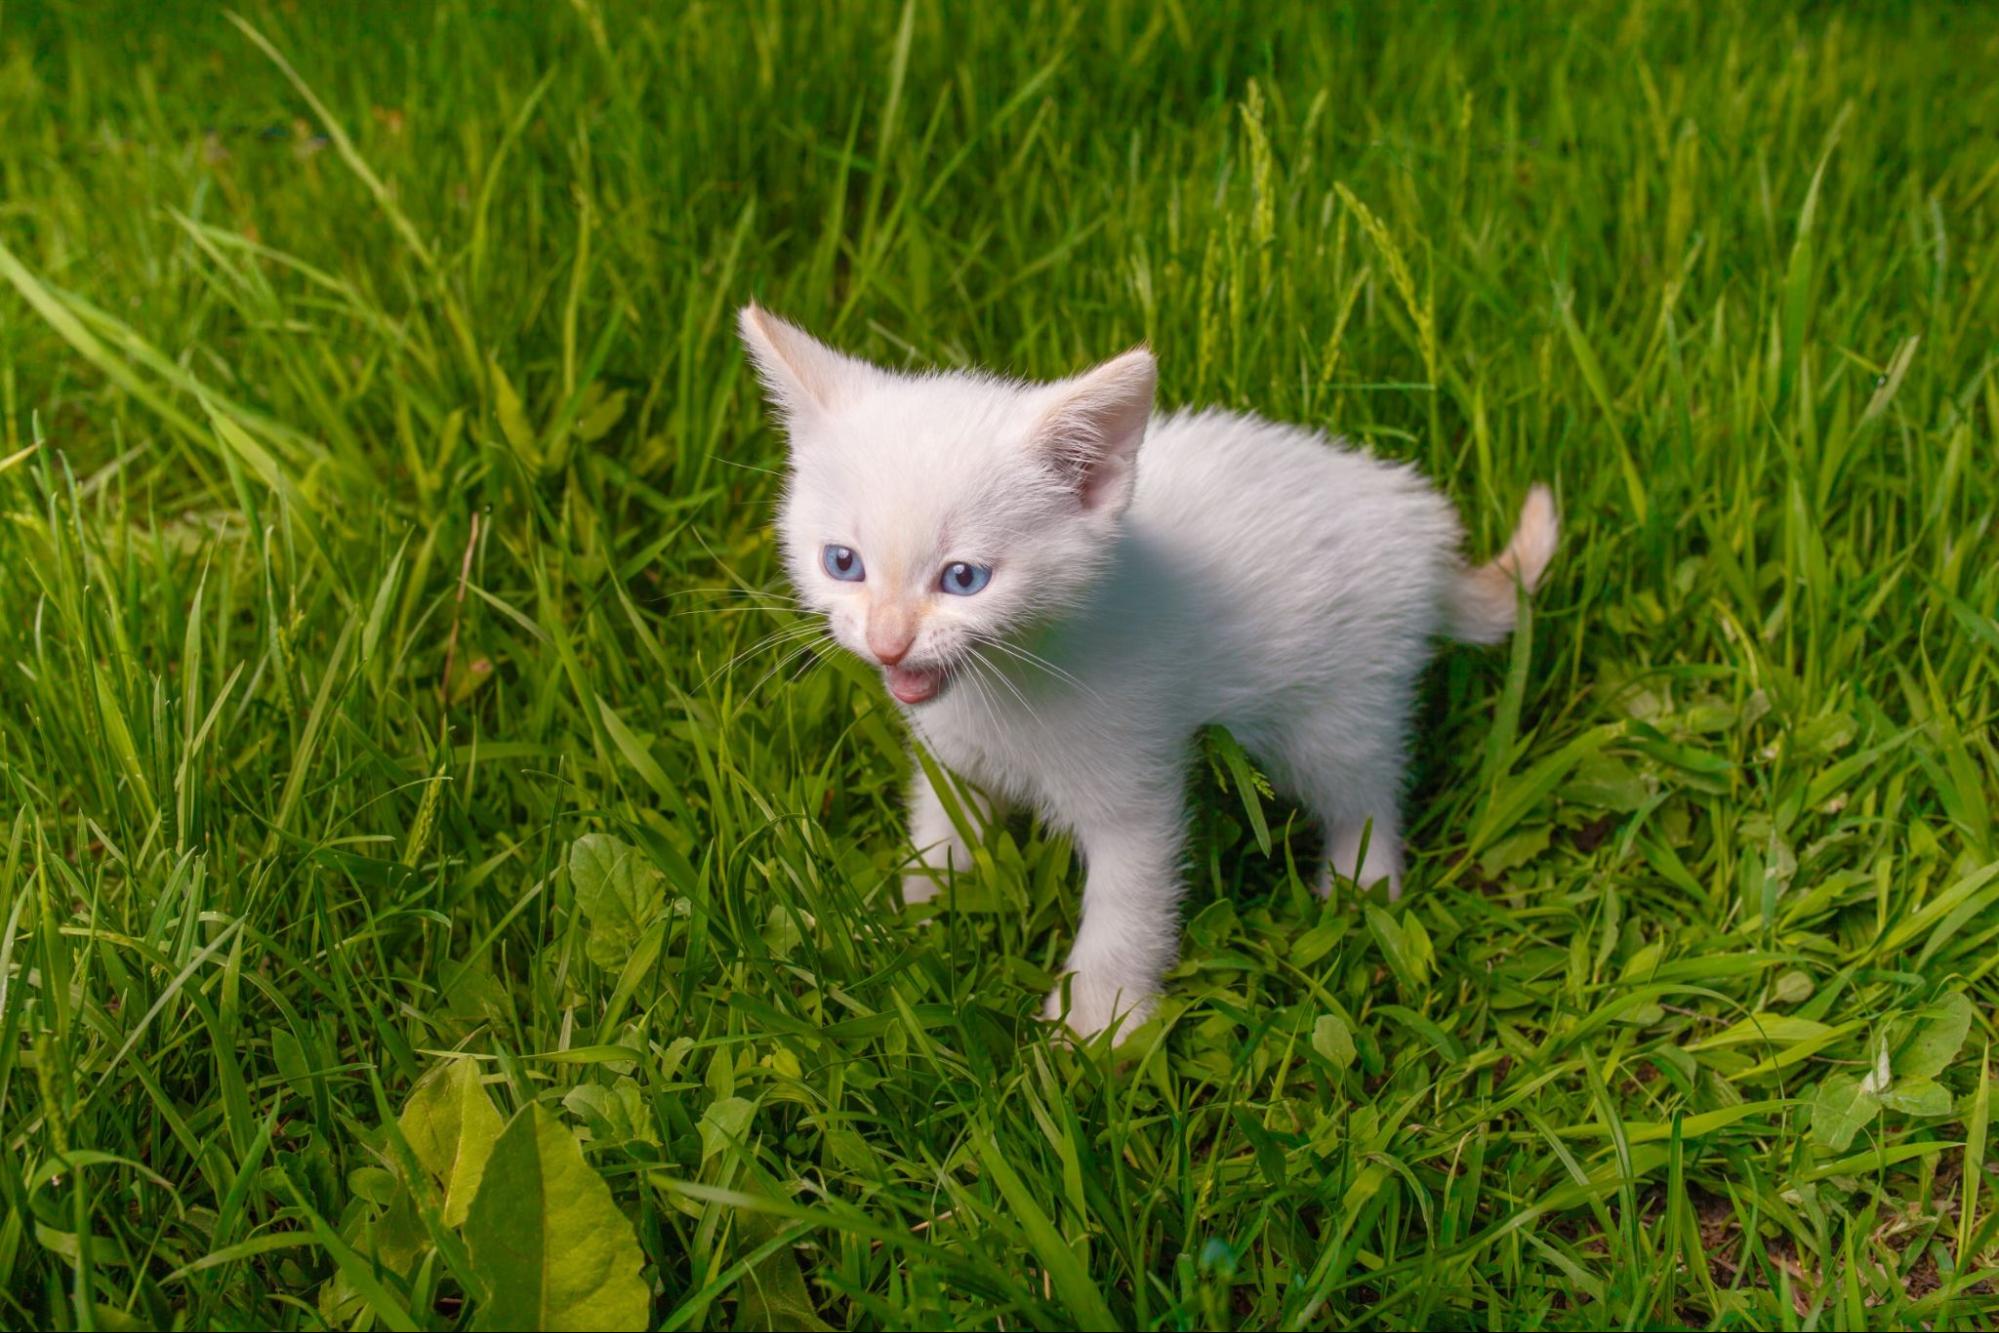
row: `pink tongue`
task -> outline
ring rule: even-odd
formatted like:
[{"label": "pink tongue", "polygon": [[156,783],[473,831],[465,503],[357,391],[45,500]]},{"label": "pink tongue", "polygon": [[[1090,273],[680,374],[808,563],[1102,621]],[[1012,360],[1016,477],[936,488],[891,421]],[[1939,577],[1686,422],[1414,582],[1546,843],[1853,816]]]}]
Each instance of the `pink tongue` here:
[{"label": "pink tongue", "polygon": [[914,704],[928,700],[936,693],[939,683],[937,673],[928,669],[894,666],[886,669],[886,680],[891,693],[903,703]]}]

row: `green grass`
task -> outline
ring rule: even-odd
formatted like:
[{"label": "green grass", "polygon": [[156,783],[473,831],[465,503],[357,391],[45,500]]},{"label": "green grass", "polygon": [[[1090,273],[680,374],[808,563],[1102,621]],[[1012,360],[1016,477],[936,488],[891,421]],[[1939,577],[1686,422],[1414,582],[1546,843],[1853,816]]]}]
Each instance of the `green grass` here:
[{"label": "green grass", "polygon": [[[1999,505],[1999,28],[1977,7],[1592,4],[1536,17],[1529,6],[968,5],[262,4],[238,27],[207,6],[0,5],[0,1326],[464,1327],[497,1302],[495,1166],[469,1218],[425,1181],[437,1097],[391,1128],[424,1072],[469,1057],[493,1116],[571,1127],[637,1240],[655,1327],[1991,1327],[1999,1317],[1999,1179],[1987,1148],[1999,938],[1999,578],[1992,532]],[[979,875],[937,913],[898,908],[900,732],[878,683],[859,664],[751,650],[790,623],[768,528],[781,453],[729,326],[751,295],[870,356],[1055,375],[1147,338],[1169,403],[1227,403],[1338,430],[1438,477],[1489,553],[1533,478],[1558,486],[1566,546],[1512,651],[1449,650],[1427,678],[1401,904],[1312,897],[1313,835],[1216,752],[1203,771],[1184,949],[1161,1019],[1116,1055],[1058,1047],[1032,1017],[1076,923],[1077,874],[1066,839],[1025,824],[991,835]]]}]

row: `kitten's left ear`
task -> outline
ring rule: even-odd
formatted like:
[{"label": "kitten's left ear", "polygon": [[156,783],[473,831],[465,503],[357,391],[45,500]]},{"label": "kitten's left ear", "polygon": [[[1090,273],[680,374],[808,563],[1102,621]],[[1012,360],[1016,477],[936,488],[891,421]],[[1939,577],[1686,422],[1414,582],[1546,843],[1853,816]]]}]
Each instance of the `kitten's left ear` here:
[{"label": "kitten's left ear", "polygon": [[1135,458],[1151,414],[1157,367],[1150,351],[1141,346],[1055,387],[1060,396],[1035,428],[1033,446],[1046,451],[1063,474],[1073,479],[1084,508],[1120,513],[1130,498],[1135,478]]},{"label": "kitten's left ear", "polygon": [[769,398],[790,423],[832,408],[878,373],[872,366],[828,347],[800,329],[751,302],[740,309],[739,332]]}]

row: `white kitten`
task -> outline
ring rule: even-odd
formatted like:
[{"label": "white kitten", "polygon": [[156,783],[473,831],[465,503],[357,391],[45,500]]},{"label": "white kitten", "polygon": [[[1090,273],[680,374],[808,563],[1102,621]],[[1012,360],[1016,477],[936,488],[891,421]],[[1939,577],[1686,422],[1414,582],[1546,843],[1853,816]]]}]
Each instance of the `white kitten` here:
[{"label": "white kitten", "polygon": [[[779,524],[790,576],[842,645],[883,668],[887,687],[936,761],[987,793],[979,818],[1013,802],[1074,833],[1087,868],[1080,930],[1049,1012],[1083,1035],[1145,1016],[1177,951],[1187,779],[1197,729],[1219,722],[1327,826],[1326,891],[1332,870],[1399,891],[1398,803],[1413,686],[1437,636],[1490,644],[1512,630],[1518,585],[1532,591],[1556,547],[1556,518],[1548,490],[1534,486],[1504,554],[1474,569],[1459,558],[1460,528],[1450,504],[1409,467],[1354,453],[1316,432],[1215,410],[1153,417],[1154,359],[1141,347],[1069,381],[1033,385],[977,374],[892,372],[842,355],[753,305],[741,311],[741,334],[790,435],[791,472]],[[929,898],[941,876],[972,861],[919,764],[910,803],[911,838],[926,869],[904,879],[907,900]]]}]

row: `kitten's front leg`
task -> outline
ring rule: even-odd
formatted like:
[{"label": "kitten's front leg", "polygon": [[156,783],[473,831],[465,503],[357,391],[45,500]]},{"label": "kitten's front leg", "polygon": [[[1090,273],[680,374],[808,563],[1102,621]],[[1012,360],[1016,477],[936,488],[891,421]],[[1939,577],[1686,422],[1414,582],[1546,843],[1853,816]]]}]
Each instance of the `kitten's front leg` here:
[{"label": "kitten's front leg", "polygon": [[[954,824],[921,763],[917,761],[909,799],[909,835],[916,852],[916,865],[903,877],[903,895],[906,903],[926,902],[933,898],[950,875],[967,875],[974,864],[970,849]],[[960,784],[953,788],[962,812],[972,821],[975,831],[982,831],[996,814],[994,801]]]},{"label": "kitten's front leg", "polygon": [[1185,833],[1183,805],[1178,793],[1156,797],[1114,819],[1081,825],[1076,832],[1087,869],[1082,918],[1066,969],[1069,974],[1050,997],[1044,1015],[1051,1020],[1065,1018],[1070,1029],[1083,1038],[1092,1036],[1119,1020],[1126,1032],[1146,1020],[1160,991],[1164,972],[1177,956],[1180,931],[1177,907],[1184,886],[1180,858]]}]

